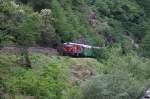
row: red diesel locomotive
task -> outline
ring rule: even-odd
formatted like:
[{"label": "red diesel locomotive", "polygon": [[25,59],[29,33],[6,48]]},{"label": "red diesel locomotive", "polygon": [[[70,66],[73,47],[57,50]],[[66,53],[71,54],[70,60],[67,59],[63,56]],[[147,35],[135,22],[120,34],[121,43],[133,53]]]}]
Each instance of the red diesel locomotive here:
[{"label": "red diesel locomotive", "polygon": [[99,49],[99,47],[93,47],[89,45],[75,43],[67,42],[68,43],[63,43],[59,48],[59,52],[61,55],[76,56],[84,56],[93,57],[94,55],[94,51],[95,49]]}]

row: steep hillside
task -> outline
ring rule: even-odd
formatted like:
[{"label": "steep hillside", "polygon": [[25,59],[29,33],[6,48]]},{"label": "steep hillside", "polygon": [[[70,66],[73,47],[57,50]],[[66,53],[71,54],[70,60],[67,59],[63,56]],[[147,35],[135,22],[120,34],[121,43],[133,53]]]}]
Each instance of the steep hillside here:
[{"label": "steep hillside", "polygon": [[[58,92],[54,90],[62,90],[66,93],[62,93],[62,96],[59,92],[57,93],[61,96],[65,97],[65,99],[71,99],[68,97],[72,97],[76,99],[75,97],[80,97],[80,93],[76,92],[81,90],[80,89],[81,84],[84,84],[84,82],[96,74],[96,68],[99,68],[103,66],[99,62],[94,59],[86,58],[80,59],[82,58],[74,58],[64,57],[52,55],[48,56],[41,53],[37,53],[35,52],[30,54],[30,57],[32,65],[32,71],[31,69],[27,70],[22,67],[21,68],[18,62],[20,59],[18,55],[20,54],[13,54],[9,52],[0,54],[0,88],[0,95],[2,99],[2,97],[5,99],[10,99],[10,97],[20,99],[31,99],[42,98],[51,98],[60,97],[54,95]],[[35,90],[40,91],[34,93]],[[50,82],[46,80],[51,79]],[[55,89],[50,89],[52,88],[57,88]],[[52,91],[48,91],[46,90],[51,90]],[[44,91],[45,89],[45,92],[41,92]],[[80,62],[77,61],[81,60],[80,61]],[[39,85],[36,84],[40,83],[39,84]],[[47,87],[46,89],[44,88]]]},{"label": "steep hillside", "polygon": [[[61,56],[51,55],[34,52],[30,53],[29,57],[31,62],[32,69],[27,69],[23,68],[23,65],[18,61],[21,61],[20,54],[15,54],[8,52],[4,52],[0,54],[0,92],[1,98],[8,99],[12,99],[10,98],[17,99],[43,99],[43,98],[47,99],[51,98],[52,99],[91,99],[97,99],[93,97],[98,97],[105,96],[105,90],[114,94],[113,97],[128,97],[128,99],[135,99],[141,95],[142,91],[146,88],[149,77],[149,67],[150,61],[146,59],[142,59],[135,55],[131,54],[132,55],[122,56],[117,52],[109,54],[111,56],[105,62],[101,63],[95,59],[91,58],[74,58]],[[108,93],[108,97],[112,96]],[[121,93],[124,96],[120,96]],[[120,49],[117,50],[120,51]],[[97,93],[97,95],[94,94]],[[118,99],[124,99],[120,98]]]}]

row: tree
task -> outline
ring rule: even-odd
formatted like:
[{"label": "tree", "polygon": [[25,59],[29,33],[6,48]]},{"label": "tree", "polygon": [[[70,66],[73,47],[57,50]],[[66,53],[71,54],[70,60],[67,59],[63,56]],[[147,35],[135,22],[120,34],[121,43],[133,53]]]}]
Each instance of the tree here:
[{"label": "tree", "polygon": [[63,9],[58,1],[59,0],[52,0],[51,3],[51,7],[53,14],[53,15],[56,20],[54,27],[56,27],[56,32],[57,32],[59,37],[61,38],[61,42],[64,42],[70,40],[71,42],[74,38],[74,32],[75,34],[73,27],[71,23],[70,25],[67,19],[65,10]]},{"label": "tree", "polygon": [[0,39],[8,39],[9,41],[13,41],[15,44],[21,48],[21,53],[23,60],[24,58],[25,64],[24,62],[25,67],[31,67],[30,61],[28,55],[28,50],[27,52],[28,47],[34,45],[36,42],[37,37],[38,39],[39,33],[38,29],[40,21],[39,20],[39,15],[38,13],[34,13],[31,9],[25,6],[21,5],[17,5],[15,2],[11,1],[2,1],[2,3],[0,3],[0,9],[2,13],[5,16],[2,19],[0,26],[1,26],[0,31],[1,32]]},{"label": "tree", "polygon": [[44,46],[52,46],[54,41],[56,37],[56,35],[54,27],[52,25],[53,21],[54,23],[54,18],[52,16],[52,11],[49,9],[42,9],[41,12],[42,22],[41,33],[42,31],[41,36],[42,42]]},{"label": "tree", "polygon": [[[40,33],[38,27],[39,29],[39,22],[40,24],[39,17],[38,13],[33,13],[31,9],[27,8],[24,11],[26,10],[28,12],[21,13],[24,15],[21,18],[21,22],[18,22],[16,29],[16,31],[15,35],[12,36],[15,36],[16,42],[17,45],[21,47],[22,54],[21,54],[24,59],[25,63],[24,62],[25,67],[31,67],[30,58],[29,60],[28,51],[28,47],[31,46],[35,45]],[[31,11],[32,13],[29,12]]]},{"label": "tree", "polygon": [[140,8],[136,2],[128,0],[121,1],[119,0],[112,0],[114,1],[108,0],[94,0],[96,1],[92,2],[94,4],[94,8],[97,9],[98,13],[99,11],[100,16],[105,16],[103,17],[107,16],[111,18],[113,18],[119,20],[125,21],[125,20],[127,21],[132,20],[137,17],[140,11],[139,8],[140,10]]}]

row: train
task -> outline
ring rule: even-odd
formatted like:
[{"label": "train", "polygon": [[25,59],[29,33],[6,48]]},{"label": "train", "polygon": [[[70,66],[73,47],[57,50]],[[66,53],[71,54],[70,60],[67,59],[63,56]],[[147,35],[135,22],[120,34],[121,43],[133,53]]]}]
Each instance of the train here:
[{"label": "train", "polygon": [[68,42],[61,44],[58,49],[60,50],[58,50],[61,55],[65,56],[69,56],[84,57],[95,57],[96,55],[96,51],[97,51],[102,48],[98,47],[96,47],[89,45],[76,43]]}]

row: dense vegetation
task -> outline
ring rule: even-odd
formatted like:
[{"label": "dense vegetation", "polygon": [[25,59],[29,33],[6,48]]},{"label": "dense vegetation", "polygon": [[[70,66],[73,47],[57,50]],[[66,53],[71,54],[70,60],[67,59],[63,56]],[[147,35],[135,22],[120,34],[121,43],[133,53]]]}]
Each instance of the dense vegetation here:
[{"label": "dense vegetation", "polygon": [[[0,50],[7,46],[16,46],[21,49],[21,53],[13,54],[15,53],[4,53],[0,52],[0,98],[13,99],[23,99],[23,97],[39,99],[109,99],[137,99],[142,93],[149,81],[150,77],[150,35],[150,0],[0,0]],[[105,49],[98,50],[96,58],[99,61],[87,64],[92,68],[93,73],[92,77],[84,80],[82,84],[78,81],[74,84],[70,83],[70,72],[71,66],[76,65],[67,57],[51,56],[44,55],[37,53],[29,53],[28,48],[32,46],[51,47],[55,48],[62,43],[67,41],[75,42],[82,41],[82,43],[103,47]]]}]

